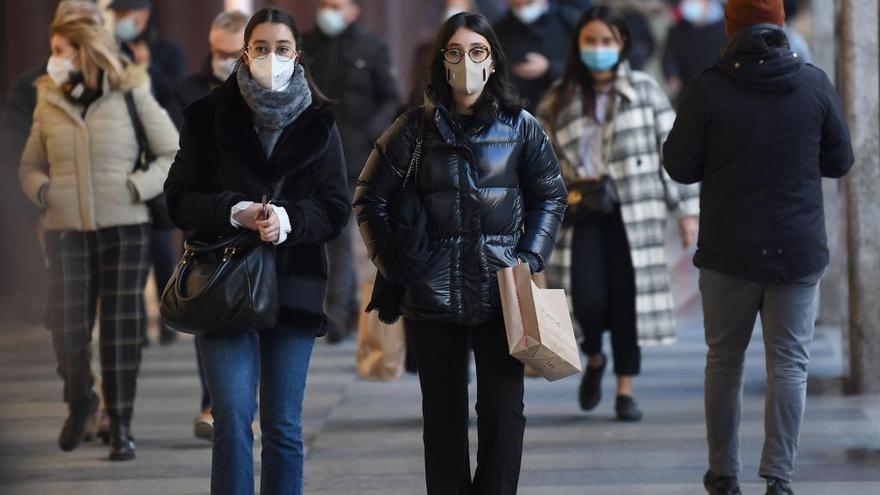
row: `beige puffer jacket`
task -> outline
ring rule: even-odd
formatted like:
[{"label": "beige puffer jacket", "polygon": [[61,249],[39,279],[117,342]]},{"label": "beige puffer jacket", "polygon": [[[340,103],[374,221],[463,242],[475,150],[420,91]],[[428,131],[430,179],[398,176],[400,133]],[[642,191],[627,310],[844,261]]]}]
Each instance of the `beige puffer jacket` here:
[{"label": "beige puffer jacket", "polygon": [[[37,81],[38,99],[34,113],[33,126],[21,160],[19,176],[25,194],[46,212],[45,226],[49,230],[92,231],[108,227],[139,224],[150,221],[148,210],[144,202],[160,194],[178,145],[178,134],[171,120],[151,94],[149,77],[142,68],[131,64],[126,70],[120,89],[111,91],[105,80],[103,95],[89,106],[84,118],[80,108],[70,102],[48,76]],[[157,157],[147,171],[133,172],[138,150],[135,134],[125,103],[124,94],[127,90],[132,92],[152,153]],[[137,201],[130,188],[129,183],[137,191]],[[39,194],[42,186],[48,186],[45,193]]]}]

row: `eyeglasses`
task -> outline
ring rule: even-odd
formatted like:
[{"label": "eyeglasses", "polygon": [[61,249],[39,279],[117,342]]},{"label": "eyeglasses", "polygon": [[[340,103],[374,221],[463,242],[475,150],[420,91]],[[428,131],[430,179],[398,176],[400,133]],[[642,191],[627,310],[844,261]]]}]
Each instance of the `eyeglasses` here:
[{"label": "eyeglasses", "polygon": [[[256,44],[246,48],[247,53],[251,59],[261,60],[267,57],[273,51],[269,45],[265,44]],[[282,45],[275,47],[274,52],[277,57],[283,61],[297,60],[302,52],[293,49],[289,46]]]},{"label": "eyeglasses", "polygon": [[468,56],[474,63],[481,63],[487,60],[491,54],[490,48],[483,46],[475,46],[466,52],[460,48],[453,48],[441,49],[441,52],[445,61],[451,64],[458,64],[463,60],[465,52]]}]

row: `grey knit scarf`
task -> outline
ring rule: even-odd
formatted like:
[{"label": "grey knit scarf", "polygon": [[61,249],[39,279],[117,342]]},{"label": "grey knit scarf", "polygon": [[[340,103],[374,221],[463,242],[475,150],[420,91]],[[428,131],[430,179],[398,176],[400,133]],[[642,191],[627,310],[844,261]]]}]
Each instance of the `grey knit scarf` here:
[{"label": "grey knit scarf", "polygon": [[295,69],[288,87],[282,91],[272,91],[261,86],[253,77],[247,65],[241,64],[237,72],[237,78],[242,96],[252,113],[253,121],[267,157],[271,155],[284,128],[297,119],[312,103],[311,92],[306,79],[303,66],[298,64]]}]

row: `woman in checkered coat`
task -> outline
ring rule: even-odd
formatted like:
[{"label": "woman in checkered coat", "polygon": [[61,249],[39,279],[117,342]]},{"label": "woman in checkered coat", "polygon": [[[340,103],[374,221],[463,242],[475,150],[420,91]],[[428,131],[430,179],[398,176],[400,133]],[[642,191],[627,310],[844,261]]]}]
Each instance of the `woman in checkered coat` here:
[{"label": "woman in checkered coat", "polygon": [[[83,17],[57,21],[51,28],[52,55],[47,66],[48,75],[36,82],[38,96],[31,133],[21,159],[20,178],[24,193],[43,210],[50,285],[46,326],[51,332],[69,414],[59,437],[59,446],[66,452],[75,449],[86,434],[87,423],[93,422],[98,405],[90,365],[91,332],[97,315],[100,319],[100,349],[103,398],[110,421],[111,460],[128,460],[136,455],[129,430],[146,321],[143,294],[150,266],[149,248],[150,216],[145,202],[161,193],[179,138],[172,121],[150,93],[150,80],[143,68],[121,62],[113,37],[94,19]],[[133,171],[140,151],[126,105],[126,93],[131,94],[155,159],[146,170]]]},{"label": "woman in checkered coat", "polygon": [[591,410],[600,403],[601,380],[607,360],[602,351],[603,330],[610,330],[617,384],[616,414],[619,420],[638,421],[642,415],[632,395],[632,380],[640,371],[640,346],[669,343],[674,340],[673,304],[665,250],[667,217],[671,214],[677,215],[684,244],[690,244],[695,237],[698,191],[674,184],[661,168],[660,150],[674,119],[674,112],[659,85],[646,74],[632,70],[626,60],[631,44],[628,27],[624,19],[605,6],[588,10],[580,20],[570,47],[563,76],[543,101],[539,113],[557,153],[570,196],[567,223],[547,271],[550,286],[568,287],[575,317],[583,332],[582,350],[588,355],[588,364],[578,393],[582,409]]}]

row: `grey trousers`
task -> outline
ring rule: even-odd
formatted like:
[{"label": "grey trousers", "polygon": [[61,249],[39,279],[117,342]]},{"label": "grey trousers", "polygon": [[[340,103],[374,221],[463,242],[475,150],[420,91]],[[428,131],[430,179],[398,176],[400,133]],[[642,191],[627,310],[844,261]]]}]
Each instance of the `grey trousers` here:
[{"label": "grey trousers", "polygon": [[741,469],[739,429],[741,421],[744,359],[757,317],[761,316],[768,382],[765,400],[765,438],[759,475],[791,482],[806,399],[807,371],[810,355],[808,350],[814,334],[818,283],[823,273],[817,273],[784,285],[765,285],[728,276],[708,270],[701,270],[699,284],[703,302],[705,337],[708,348],[705,373],[705,408],[710,469],[715,475],[730,476],[738,475]]},{"label": "grey trousers", "polygon": [[328,272],[327,291],[324,306],[330,328],[328,332],[337,332],[339,336],[347,336],[352,330],[351,325],[356,319],[360,312],[360,292],[357,278],[353,246],[357,224],[353,216],[338,237],[325,244],[328,266]]}]

